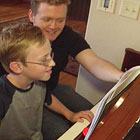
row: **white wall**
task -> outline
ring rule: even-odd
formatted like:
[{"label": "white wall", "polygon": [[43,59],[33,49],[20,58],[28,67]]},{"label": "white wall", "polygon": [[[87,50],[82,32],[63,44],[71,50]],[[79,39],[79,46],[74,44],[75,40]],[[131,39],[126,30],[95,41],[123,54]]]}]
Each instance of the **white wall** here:
[{"label": "white wall", "polygon": [[[85,37],[87,41],[90,45],[94,52],[99,56],[109,61],[115,65],[119,68],[121,68],[122,63],[125,51],[125,48],[133,48],[139,51],[140,51],[140,17],[139,15],[137,20],[136,20],[125,17],[119,16],[119,11],[121,3],[122,0],[116,0],[116,4],[114,13],[112,14],[100,11],[96,9],[98,0],[91,0],[91,4],[90,9],[88,22],[87,26],[86,37]],[[80,66],[79,72],[76,89],[77,93],[78,92],[87,99],[94,104],[114,85],[112,84],[100,81],[95,78],[88,73],[81,67]]]}]

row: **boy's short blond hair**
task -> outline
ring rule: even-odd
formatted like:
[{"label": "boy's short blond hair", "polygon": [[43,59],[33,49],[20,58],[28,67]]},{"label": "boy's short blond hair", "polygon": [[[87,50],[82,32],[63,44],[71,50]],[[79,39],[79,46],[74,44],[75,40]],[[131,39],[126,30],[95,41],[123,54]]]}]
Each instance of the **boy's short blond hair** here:
[{"label": "boy's short blond hair", "polygon": [[42,3],[47,3],[51,5],[57,5],[64,4],[69,5],[71,2],[71,0],[31,0],[31,2],[30,7],[33,13],[36,14],[38,9],[39,4]]},{"label": "boy's short blond hair", "polygon": [[46,39],[43,33],[40,28],[32,25],[33,24],[27,23],[21,23],[23,24],[18,24],[7,27],[3,29],[0,35],[0,61],[3,66],[7,72],[10,72],[9,66],[10,62],[15,61],[19,61],[23,63],[25,65],[26,58],[28,53],[27,54],[27,49],[31,47],[33,47],[34,44],[38,43],[39,45],[43,45],[46,43]]}]

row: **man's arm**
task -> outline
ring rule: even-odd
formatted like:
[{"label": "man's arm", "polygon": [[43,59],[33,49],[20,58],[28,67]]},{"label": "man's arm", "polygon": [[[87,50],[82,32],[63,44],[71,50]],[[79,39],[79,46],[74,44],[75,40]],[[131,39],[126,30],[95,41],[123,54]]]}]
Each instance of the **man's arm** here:
[{"label": "man's arm", "polygon": [[82,117],[83,118],[89,121],[90,123],[92,120],[93,116],[92,112],[88,110],[84,111],[82,111],[75,113],[71,111],[67,108],[53,95],[51,95],[52,99],[52,103],[51,105],[47,105],[47,103],[45,103],[45,106],[49,108],[51,110],[60,114],[64,116],[70,121],[74,123],[75,122],[83,122],[83,121]]},{"label": "man's arm", "polygon": [[123,72],[116,68],[115,66],[99,57],[95,55],[93,51],[90,49],[86,49],[79,53],[76,57],[76,59],[86,70],[99,79],[110,82],[117,82],[120,78],[122,76]]}]

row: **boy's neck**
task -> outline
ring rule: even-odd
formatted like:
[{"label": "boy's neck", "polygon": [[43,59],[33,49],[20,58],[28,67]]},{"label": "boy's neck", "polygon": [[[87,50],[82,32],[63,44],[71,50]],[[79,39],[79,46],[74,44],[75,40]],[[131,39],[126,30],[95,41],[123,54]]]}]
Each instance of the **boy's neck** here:
[{"label": "boy's neck", "polygon": [[7,75],[7,79],[16,87],[21,89],[25,89],[24,90],[29,88],[31,84],[33,81],[29,81],[28,79],[23,78],[23,76],[18,75],[18,76],[14,74],[11,73]]}]

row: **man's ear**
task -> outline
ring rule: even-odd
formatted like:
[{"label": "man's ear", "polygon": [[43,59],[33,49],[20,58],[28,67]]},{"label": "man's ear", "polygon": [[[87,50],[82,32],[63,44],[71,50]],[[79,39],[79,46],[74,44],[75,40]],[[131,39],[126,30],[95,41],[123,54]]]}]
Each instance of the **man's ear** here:
[{"label": "man's ear", "polygon": [[20,62],[11,62],[9,65],[10,70],[17,74],[20,74],[22,72],[23,68],[23,64]]},{"label": "man's ear", "polygon": [[33,22],[33,13],[31,9],[29,9],[28,12],[29,21],[32,22]]}]

